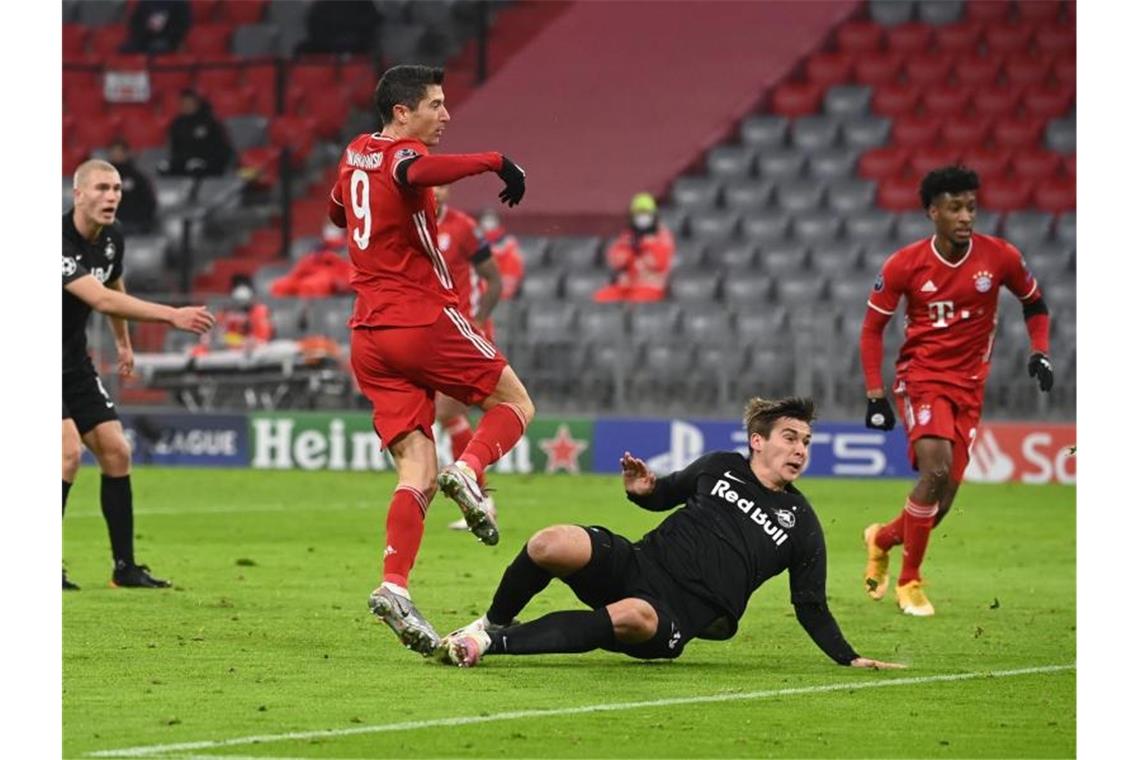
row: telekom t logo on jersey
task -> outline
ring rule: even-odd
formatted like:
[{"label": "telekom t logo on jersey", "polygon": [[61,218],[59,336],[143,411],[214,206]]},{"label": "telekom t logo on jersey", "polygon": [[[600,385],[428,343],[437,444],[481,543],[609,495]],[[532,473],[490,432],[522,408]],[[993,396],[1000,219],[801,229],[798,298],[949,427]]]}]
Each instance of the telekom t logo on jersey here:
[{"label": "telekom t logo on jersey", "polygon": [[949,319],[954,316],[954,305],[952,301],[935,301],[928,304],[928,308],[933,327],[944,328],[949,326]]}]

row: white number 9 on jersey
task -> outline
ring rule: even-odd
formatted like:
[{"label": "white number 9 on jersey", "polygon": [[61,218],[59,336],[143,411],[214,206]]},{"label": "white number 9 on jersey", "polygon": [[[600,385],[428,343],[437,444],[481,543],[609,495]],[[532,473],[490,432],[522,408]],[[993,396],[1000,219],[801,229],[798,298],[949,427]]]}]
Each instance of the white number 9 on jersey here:
[{"label": "white number 9 on jersey", "polygon": [[353,239],[359,249],[363,250],[367,248],[371,232],[371,221],[369,181],[367,173],[357,168],[351,175],[350,186],[351,206],[356,219],[362,221],[362,225],[352,232]]}]

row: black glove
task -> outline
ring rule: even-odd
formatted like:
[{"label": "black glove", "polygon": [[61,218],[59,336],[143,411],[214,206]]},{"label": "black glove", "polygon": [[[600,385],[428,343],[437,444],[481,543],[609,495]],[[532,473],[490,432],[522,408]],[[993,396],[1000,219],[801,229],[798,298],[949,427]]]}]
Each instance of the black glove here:
[{"label": "black glove", "polygon": [[501,201],[511,207],[518,205],[525,193],[525,171],[505,156],[502,156],[502,168],[496,173],[504,181],[505,186],[498,196]]},{"label": "black glove", "polygon": [[873,429],[888,431],[893,429],[895,425],[895,416],[888,399],[883,398],[868,398],[867,409],[865,420],[866,427]]},{"label": "black glove", "polygon": [[1040,352],[1036,352],[1031,355],[1028,365],[1028,372],[1031,377],[1035,377],[1039,383],[1039,387],[1042,392],[1046,392],[1050,391],[1053,385],[1054,376],[1052,362],[1046,354]]}]

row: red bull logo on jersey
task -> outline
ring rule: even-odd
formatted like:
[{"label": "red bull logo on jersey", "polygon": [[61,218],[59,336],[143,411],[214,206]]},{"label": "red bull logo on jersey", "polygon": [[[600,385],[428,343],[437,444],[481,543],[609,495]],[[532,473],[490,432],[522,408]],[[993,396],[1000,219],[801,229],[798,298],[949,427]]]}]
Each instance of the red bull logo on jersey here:
[{"label": "red bull logo on jersey", "polygon": [[744,498],[733,489],[729,481],[719,478],[711,490],[711,495],[719,497],[736,506],[743,512],[747,514],[752,521],[762,528],[767,535],[779,546],[787,540],[787,532],[769,518],[762,508],[756,506],[753,500]]}]

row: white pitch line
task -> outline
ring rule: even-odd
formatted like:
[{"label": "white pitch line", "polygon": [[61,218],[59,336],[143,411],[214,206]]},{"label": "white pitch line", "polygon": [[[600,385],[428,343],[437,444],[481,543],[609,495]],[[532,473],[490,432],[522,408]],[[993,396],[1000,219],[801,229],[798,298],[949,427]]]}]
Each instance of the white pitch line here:
[{"label": "white pitch line", "polygon": [[597,712],[609,712],[635,709],[762,699],[797,695],[915,685],[986,678],[999,678],[1074,670],[1075,664],[1023,668],[1011,670],[940,675],[852,683],[846,682],[825,685],[700,696],[667,698],[656,700],[588,705],[575,707],[511,711],[486,715],[452,717],[336,729],[327,729],[159,745],[153,745],[89,752],[86,756],[104,758],[148,757],[236,746],[318,738],[329,738],[365,734],[414,730],[428,728],[458,726],[524,718],[557,717]]}]

